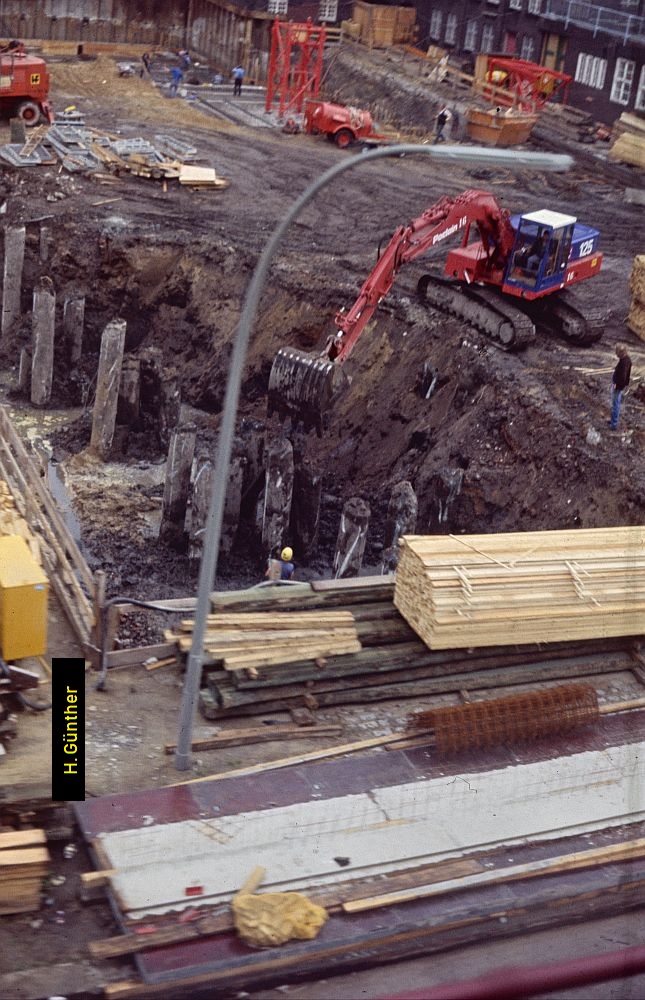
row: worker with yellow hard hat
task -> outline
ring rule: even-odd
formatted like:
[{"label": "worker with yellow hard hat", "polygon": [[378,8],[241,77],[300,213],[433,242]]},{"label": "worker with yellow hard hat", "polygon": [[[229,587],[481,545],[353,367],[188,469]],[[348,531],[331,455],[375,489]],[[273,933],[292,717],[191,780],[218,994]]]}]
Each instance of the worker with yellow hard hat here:
[{"label": "worker with yellow hard hat", "polygon": [[280,556],[281,569],[280,574],[280,580],[290,580],[294,572],[295,567],[293,561],[293,549],[289,546],[285,546],[282,550]]},{"label": "worker with yellow hard hat", "polygon": [[289,581],[294,573],[295,567],[293,561],[293,549],[289,546],[284,546],[281,551],[279,559],[270,558],[265,576],[270,580],[276,582],[285,581]]}]

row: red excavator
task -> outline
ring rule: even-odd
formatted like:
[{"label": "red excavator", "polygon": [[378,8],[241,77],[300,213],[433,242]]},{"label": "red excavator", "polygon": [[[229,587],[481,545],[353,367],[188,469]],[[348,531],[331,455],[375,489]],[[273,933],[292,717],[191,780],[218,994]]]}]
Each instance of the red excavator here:
[{"label": "red excavator", "polygon": [[431,251],[453,235],[461,234],[461,245],[448,252],[442,276],[427,273],[418,280],[417,295],[436,308],[459,317],[488,336],[503,350],[512,351],[525,347],[535,339],[535,321],[577,345],[587,345],[601,338],[604,315],[581,311],[569,290],[575,284],[599,273],[603,256],[598,250],[599,232],[564,214],[545,209],[515,216],[499,206],[492,193],[471,189],[453,198],[444,197],[407,225],[398,228],[381,254],[348,313],[341,309],[335,317],[335,330],[318,357],[293,348],[282,348],[274,360],[269,379],[268,411],[321,430],[322,420],[341,380],[340,370],[378,306],[391,289],[400,268]]}]

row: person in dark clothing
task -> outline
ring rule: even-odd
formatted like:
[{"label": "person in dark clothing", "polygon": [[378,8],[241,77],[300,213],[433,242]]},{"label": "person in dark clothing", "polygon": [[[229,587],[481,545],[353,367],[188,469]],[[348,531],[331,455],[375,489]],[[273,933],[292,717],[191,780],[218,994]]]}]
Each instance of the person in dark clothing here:
[{"label": "person in dark clothing", "polygon": [[448,108],[444,107],[437,116],[436,123],[437,126],[434,144],[441,142],[445,142],[445,139],[443,135],[443,131],[445,126],[452,117]]},{"label": "person in dark clothing", "polygon": [[631,361],[626,346],[620,342],[615,345],[615,353],[619,360],[614,370],[612,377],[612,395],[611,414],[609,425],[612,430],[617,430],[621,408],[625,392],[629,385],[631,373]]},{"label": "person in dark clothing", "polygon": [[142,65],[140,71],[140,77],[142,78],[146,75],[150,75],[150,56],[148,52],[144,52],[141,58]]},{"label": "person in dark clothing", "polygon": [[245,73],[244,67],[238,65],[232,69],[232,75],[234,83],[233,96],[240,96],[242,92],[242,84]]}]

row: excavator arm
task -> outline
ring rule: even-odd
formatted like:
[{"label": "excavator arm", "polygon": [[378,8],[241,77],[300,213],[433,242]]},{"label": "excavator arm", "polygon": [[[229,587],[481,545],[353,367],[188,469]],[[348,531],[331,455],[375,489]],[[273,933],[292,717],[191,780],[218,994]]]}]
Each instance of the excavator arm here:
[{"label": "excavator arm", "polygon": [[356,300],[348,312],[339,311],[334,319],[340,335],[329,342],[330,359],[341,363],[346,360],[381,301],[390,291],[402,266],[415,260],[451,236],[461,233],[465,245],[469,240],[471,224],[477,225],[487,268],[495,269],[504,268],[513,245],[514,235],[508,212],[501,209],[492,195],[481,190],[471,189],[454,198],[444,197],[407,225],[397,229],[361,288]]},{"label": "excavator arm", "polygon": [[336,333],[329,337],[322,353],[317,357],[294,348],[282,348],[275,358],[269,378],[268,413],[278,412],[282,418],[288,417],[307,426],[315,426],[321,434],[323,416],[330,405],[340,380],[339,369],[349,356],[379,304],[391,289],[402,266],[415,260],[455,234],[462,234],[462,245],[468,245],[471,227],[474,223],[478,230],[480,248],[478,269],[498,270],[504,267],[512,250],[514,235],[508,212],[500,208],[492,194],[475,189],[470,189],[453,198],[444,197],[407,225],[398,228],[381,254],[348,312],[341,310],[335,317]]}]

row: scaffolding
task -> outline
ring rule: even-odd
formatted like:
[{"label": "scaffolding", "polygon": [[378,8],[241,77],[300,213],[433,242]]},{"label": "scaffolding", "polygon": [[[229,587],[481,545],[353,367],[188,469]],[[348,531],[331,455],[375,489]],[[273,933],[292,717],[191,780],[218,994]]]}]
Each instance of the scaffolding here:
[{"label": "scaffolding", "polygon": [[315,98],[319,94],[322,74],[324,48],[326,40],[326,29],[324,25],[314,25],[309,18],[306,23],[283,22],[276,19],[272,26],[270,59],[267,82],[266,111],[271,113],[277,100],[277,114],[281,119],[289,110],[301,114],[305,100]]}]

